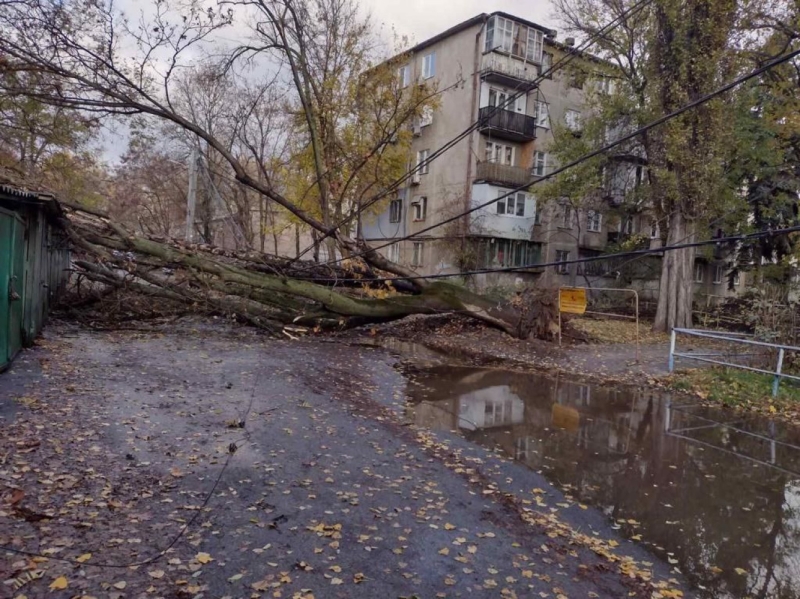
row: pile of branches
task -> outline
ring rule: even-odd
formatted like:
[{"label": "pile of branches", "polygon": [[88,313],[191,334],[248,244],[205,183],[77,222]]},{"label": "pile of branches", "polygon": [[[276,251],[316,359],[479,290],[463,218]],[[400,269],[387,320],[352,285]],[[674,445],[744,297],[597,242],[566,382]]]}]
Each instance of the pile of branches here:
[{"label": "pile of branches", "polygon": [[374,270],[365,260],[351,259],[332,265],[288,259],[255,252],[232,252],[205,245],[186,244],[181,241],[136,235],[101,212],[77,206],[66,205],[66,215],[62,222],[74,249],[75,279],[91,281],[89,295],[76,300],[73,305],[97,303],[114,308],[121,317],[129,319],[140,313],[158,316],[192,313],[223,315],[277,334],[288,335],[298,332],[340,329],[395,320],[414,314],[465,314],[522,338],[529,335],[546,336],[551,330],[549,306],[539,305],[542,300],[520,295],[510,301],[499,301],[472,292],[462,286],[442,281],[426,282],[385,279],[386,273]]}]

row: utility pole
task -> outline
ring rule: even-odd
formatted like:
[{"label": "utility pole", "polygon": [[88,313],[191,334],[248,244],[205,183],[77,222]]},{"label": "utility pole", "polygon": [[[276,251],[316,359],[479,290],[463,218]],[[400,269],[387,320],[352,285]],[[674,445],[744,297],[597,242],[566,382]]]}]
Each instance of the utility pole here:
[{"label": "utility pole", "polygon": [[187,207],[186,228],[185,239],[187,243],[193,242],[194,236],[194,228],[196,208],[197,167],[198,157],[196,147],[193,146],[190,155],[188,169],[188,176]]}]

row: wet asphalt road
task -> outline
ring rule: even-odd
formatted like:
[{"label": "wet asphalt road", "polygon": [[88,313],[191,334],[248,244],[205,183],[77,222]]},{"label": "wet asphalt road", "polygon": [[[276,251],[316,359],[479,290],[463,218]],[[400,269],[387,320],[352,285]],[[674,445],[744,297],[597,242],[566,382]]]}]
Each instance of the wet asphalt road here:
[{"label": "wet asphalt road", "polygon": [[[399,358],[381,350],[308,341],[269,341],[245,331],[200,327],[154,335],[73,333],[25,354],[0,381],[0,425],[5,428],[0,454],[0,489],[23,488],[29,509],[54,514],[53,519],[31,524],[0,503],[0,542],[22,549],[58,548],[54,555],[69,559],[92,552],[93,557],[82,564],[50,561],[34,564],[44,575],[19,590],[27,597],[332,597],[570,597],[650,596],[651,590],[590,549],[567,529],[593,539],[611,540],[614,553],[633,557],[637,569],[652,569],[656,580],[681,577],[636,545],[617,536],[600,513],[567,499],[540,475],[447,432],[433,434],[413,426],[404,417],[405,380],[392,366]],[[101,558],[120,565],[154,556],[172,541],[199,509],[198,517],[160,560],[131,570],[92,566]],[[0,580],[24,572],[20,557],[0,552]],[[36,451],[18,455],[16,448],[33,434],[43,441]],[[533,511],[550,519],[547,526],[524,521]],[[46,590],[60,575],[69,581],[66,590]],[[57,475],[75,467],[65,486]],[[23,384],[28,402],[16,402]],[[22,462],[33,467],[20,475]],[[227,458],[231,442],[238,450]]]}]

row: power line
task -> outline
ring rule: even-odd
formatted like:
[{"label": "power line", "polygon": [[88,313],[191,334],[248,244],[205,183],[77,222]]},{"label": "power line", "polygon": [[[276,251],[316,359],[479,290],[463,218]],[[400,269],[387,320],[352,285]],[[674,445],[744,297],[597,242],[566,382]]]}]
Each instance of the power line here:
[{"label": "power line", "polygon": [[[382,282],[389,282],[401,280],[434,279],[454,278],[472,275],[505,272],[516,272],[555,266],[575,264],[606,260],[613,258],[637,257],[652,254],[659,254],[668,251],[732,242],[743,241],[764,237],[790,233],[800,231],[800,225],[791,227],[758,232],[742,235],[717,238],[701,241],[682,244],[676,244],[659,248],[652,248],[592,256],[568,260],[545,263],[537,263],[518,266],[478,269],[453,273],[445,273],[429,275],[401,276],[368,279],[369,283]],[[352,278],[302,279],[300,280],[312,280],[318,282],[362,282],[367,279]]]},{"label": "power line", "polygon": [[[336,225],[324,233],[317,243],[325,239],[371,206],[396,190],[406,181],[423,168],[452,148],[500,111],[515,103],[517,99],[537,88],[541,82],[582,54],[584,50],[615,28],[625,19],[644,9],[652,0],[640,0],[603,27],[578,46],[563,56],[546,70],[542,72],[532,81],[511,96],[507,100],[496,105],[483,117],[478,119],[462,132],[453,138],[423,161],[416,165],[382,192],[370,199]],[[311,245],[304,249],[294,260],[298,260],[315,246]],[[335,264],[344,258],[332,261],[325,264]],[[519,84],[516,89],[520,89]]]},{"label": "power line", "polygon": [[[762,66],[697,99],[670,113],[656,119],[634,131],[578,158],[548,174],[533,179],[493,199],[473,207],[452,217],[450,217],[417,232],[355,254],[349,255],[348,259],[363,256],[367,253],[377,251],[401,241],[409,240],[490,206],[519,192],[553,178],[569,169],[589,160],[641,135],[646,132],[671,120],[690,110],[708,102],[747,81],[763,73],[800,55],[800,48],[776,58]],[[424,277],[399,277],[403,278],[426,278]],[[341,260],[325,263],[332,264]]]}]

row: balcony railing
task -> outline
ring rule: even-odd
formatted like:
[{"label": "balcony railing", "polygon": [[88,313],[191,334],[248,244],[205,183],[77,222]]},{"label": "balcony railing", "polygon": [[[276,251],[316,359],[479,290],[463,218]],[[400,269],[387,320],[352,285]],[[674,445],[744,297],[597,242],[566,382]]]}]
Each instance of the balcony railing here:
[{"label": "balcony railing", "polygon": [[480,108],[479,117],[480,131],[494,136],[520,142],[533,141],[536,136],[536,122],[534,118],[528,115],[491,106]]},{"label": "balcony railing", "polygon": [[495,52],[491,52],[483,56],[482,67],[482,75],[486,80],[510,86],[515,86],[520,82],[532,82],[537,79],[539,72],[539,67],[516,58]]},{"label": "balcony railing", "polygon": [[515,187],[523,185],[531,181],[531,175],[529,170],[524,168],[500,164],[495,162],[487,162],[479,161],[477,165],[476,180],[481,181]]}]

